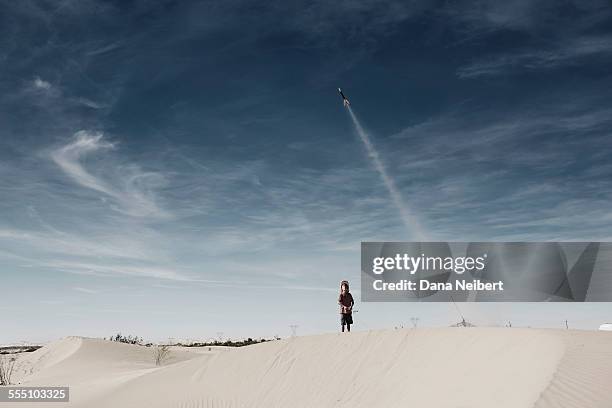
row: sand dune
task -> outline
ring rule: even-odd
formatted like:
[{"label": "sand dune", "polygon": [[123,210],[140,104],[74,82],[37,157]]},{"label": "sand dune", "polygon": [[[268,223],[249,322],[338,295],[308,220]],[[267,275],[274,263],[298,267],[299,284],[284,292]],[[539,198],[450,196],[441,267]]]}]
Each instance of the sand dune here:
[{"label": "sand dune", "polygon": [[612,333],[554,330],[486,328],[410,329],[298,337],[229,350],[172,350],[173,357],[162,368],[153,364],[152,349],[89,339],[71,338],[62,340],[23,357],[20,361],[20,379],[24,385],[71,385],[71,407],[288,407],[471,407],[546,408],[550,407],[587,408],[612,408]]},{"label": "sand dune", "polygon": [[[160,369],[155,364],[154,354],[156,349],[149,347],[137,346],[96,339],[69,337],[53,343],[34,352],[19,355],[11,382],[29,386],[39,386],[62,385],[71,387],[71,406],[99,398],[133,379]],[[174,348],[163,367],[182,361],[202,356],[204,352],[199,348],[191,349],[185,348],[181,350]],[[25,407],[26,403],[19,403],[19,407]]]}]

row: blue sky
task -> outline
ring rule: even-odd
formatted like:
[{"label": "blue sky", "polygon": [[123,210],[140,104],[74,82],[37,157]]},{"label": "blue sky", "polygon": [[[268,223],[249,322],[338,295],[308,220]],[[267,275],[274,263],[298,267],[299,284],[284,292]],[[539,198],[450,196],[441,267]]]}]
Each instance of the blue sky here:
[{"label": "blue sky", "polygon": [[[5,316],[0,341],[46,340],[70,334],[105,336],[118,331],[154,338],[207,338],[221,332],[234,337],[288,335],[290,324],[300,324],[300,334],[337,329],[336,293],[339,280],[348,278],[358,293],[360,241],[413,239],[355,133],[335,89],[342,86],[407,205],[431,240],[611,240],[612,142],[609,135],[612,128],[612,10],[606,1],[380,1],[251,2],[242,0],[193,2],[4,1],[0,6],[0,313]],[[511,318],[524,325],[557,326],[560,315],[569,315],[579,327],[590,328],[612,316],[612,306],[574,305],[466,305],[477,324],[500,324]],[[410,316],[419,315],[424,325],[444,325],[457,319],[449,304],[362,305],[358,328],[388,327],[408,322]]]}]

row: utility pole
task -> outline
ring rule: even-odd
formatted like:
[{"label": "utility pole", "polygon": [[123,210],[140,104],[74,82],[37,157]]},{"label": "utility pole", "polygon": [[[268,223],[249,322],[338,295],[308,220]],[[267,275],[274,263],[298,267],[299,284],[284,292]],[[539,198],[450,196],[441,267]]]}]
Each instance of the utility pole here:
[{"label": "utility pole", "polygon": [[294,337],[296,336],[298,325],[294,325],[296,324],[288,326],[291,328],[292,335],[290,336]]}]

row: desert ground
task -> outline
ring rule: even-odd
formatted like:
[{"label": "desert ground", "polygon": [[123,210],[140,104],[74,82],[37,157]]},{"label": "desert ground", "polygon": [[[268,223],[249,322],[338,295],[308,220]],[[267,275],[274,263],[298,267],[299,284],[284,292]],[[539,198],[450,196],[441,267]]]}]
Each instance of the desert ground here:
[{"label": "desert ground", "polygon": [[[155,365],[153,348],[71,336],[32,352],[19,354],[12,382],[30,386],[70,386],[71,403],[53,403],[54,407],[62,406],[95,408],[108,407],[145,408],[238,407],[338,407],[519,408],[567,407],[572,408],[612,408],[612,332],[507,328],[457,328],[423,329],[418,328],[329,334],[296,337],[237,348],[172,348],[170,356],[161,367]],[[17,403],[18,407],[49,407],[48,403]]]}]

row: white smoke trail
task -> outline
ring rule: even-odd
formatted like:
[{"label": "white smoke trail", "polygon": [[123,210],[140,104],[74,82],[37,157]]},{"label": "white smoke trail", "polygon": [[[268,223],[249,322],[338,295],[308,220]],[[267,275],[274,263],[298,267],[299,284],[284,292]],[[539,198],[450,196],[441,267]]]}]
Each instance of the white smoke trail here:
[{"label": "white smoke trail", "polygon": [[376,170],[382,179],[388,191],[391,198],[399,213],[401,218],[405,225],[412,234],[414,239],[421,241],[425,239],[426,237],[418,221],[403,200],[400,192],[397,188],[394,181],[387,172],[377,151],[349,105],[348,110],[356,130],[360,138],[364,144]]}]

